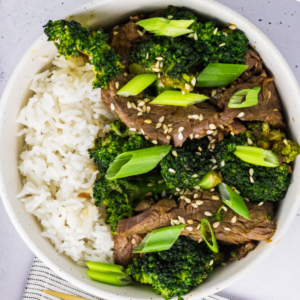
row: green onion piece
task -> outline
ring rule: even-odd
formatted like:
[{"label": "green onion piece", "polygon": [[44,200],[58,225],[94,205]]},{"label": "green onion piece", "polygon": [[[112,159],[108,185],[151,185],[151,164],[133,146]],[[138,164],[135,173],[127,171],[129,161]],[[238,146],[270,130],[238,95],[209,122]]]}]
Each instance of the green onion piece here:
[{"label": "green onion piece", "polygon": [[226,184],[221,182],[218,186],[222,201],[234,211],[238,214],[245,218],[245,219],[250,220],[249,211],[244,201],[244,199]]},{"label": "green onion piece", "polygon": [[193,20],[171,20],[163,18],[152,18],[148,19],[142,20],[136,23],[151,33],[154,33],[155,35],[159,35],[175,37],[189,33],[193,32],[192,31],[191,29],[186,29],[195,21]]},{"label": "green onion piece", "polygon": [[180,225],[168,227],[157,229],[148,234],[147,235],[142,241],[132,252],[135,253],[141,253],[154,252],[166,250],[170,249],[174,243],[176,241],[182,230],[182,229],[187,225],[184,224]]},{"label": "green onion piece", "polygon": [[119,265],[104,263],[99,262],[95,262],[89,261],[91,262],[86,262],[86,264],[91,271],[93,271],[105,273],[119,273],[124,275],[124,267]]},{"label": "green onion piece", "polygon": [[254,106],[258,104],[258,95],[261,89],[261,87],[256,87],[252,89],[245,89],[241,90],[236,93],[231,97],[229,102],[228,105],[229,108],[242,108],[247,107]]},{"label": "green onion piece", "polygon": [[105,178],[109,180],[121,178],[136,175],[143,174],[148,172],[155,168],[160,161],[168,154],[172,146],[160,146],[154,147],[138,150],[133,151],[125,152],[117,156],[107,171]]},{"label": "green onion piece", "polygon": [[248,65],[234,64],[211,63],[198,75],[196,86],[199,87],[213,87],[226,86],[237,78],[247,69]]},{"label": "green onion piece", "polygon": [[220,176],[220,174],[214,171],[210,171],[205,175],[204,176],[201,181],[195,184],[196,185],[200,187],[200,188],[205,190],[210,189],[214,187],[219,184],[222,180],[222,176]]},{"label": "green onion piece", "polygon": [[[213,252],[217,253],[219,252],[218,247],[218,245],[214,234],[210,224],[208,220],[206,219],[202,219],[201,222],[201,228],[200,228],[203,238],[208,246]],[[205,226],[208,226],[210,230],[211,236],[212,244],[211,244],[208,242],[206,233]]]},{"label": "green onion piece", "polygon": [[268,167],[275,167],[279,166],[279,162],[277,156],[273,153],[271,151],[256,147],[248,146],[236,146],[236,151],[233,153],[242,160],[248,163],[261,166]]},{"label": "green onion piece", "polygon": [[183,106],[187,106],[202,102],[207,99],[210,99],[207,96],[193,93],[188,93],[184,94],[183,95],[181,91],[165,91],[159,95],[153,100],[149,104],[166,105]]},{"label": "green onion piece", "polygon": [[108,284],[113,285],[119,286],[123,286],[131,284],[132,280],[131,277],[124,274],[116,273],[102,273],[95,271],[87,271],[88,276],[93,280]]},{"label": "green onion piece", "polygon": [[156,74],[141,74],[136,76],[131,80],[117,92],[117,94],[124,97],[135,96],[137,95],[145,89],[150,85],[156,80],[157,76]]}]

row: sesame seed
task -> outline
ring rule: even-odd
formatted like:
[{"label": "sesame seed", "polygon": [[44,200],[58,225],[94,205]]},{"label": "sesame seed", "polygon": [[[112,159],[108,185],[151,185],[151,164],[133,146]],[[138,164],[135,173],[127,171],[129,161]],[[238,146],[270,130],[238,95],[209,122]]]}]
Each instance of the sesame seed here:
[{"label": "sesame seed", "polygon": [[272,110],[274,111],[278,111],[278,109],[276,108],[274,109]]},{"label": "sesame seed", "polygon": [[149,107],[148,105],[146,110],[148,114],[149,113],[151,109],[150,105]]},{"label": "sesame seed", "polygon": [[162,123],[157,123],[156,125],[156,129],[159,129],[162,125]]},{"label": "sesame seed", "polygon": [[192,231],[193,229],[193,227],[189,227],[191,226],[185,228],[189,231]]},{"label": "sesame seed", "polygon": [[193,220],[187,220],[188,225],[189,224],[193,224]]},{"label": "sesame seed", "polygon": [[216,164],[213,168],[212,166],[212,170],[214,170],[218,168],[218,166]]},{"label": "sesame seed", "polygon": [[136,244],[136,241],[133,237],[132,242],[132,244]]},{"label": "sesame seed", "polygon": [[197,135],[196,133],[195,138],[199,138],[200,137],[198,133]]},{"label": "sesame seed", "polygon": [[131,128],[128,130],[132,131],[136,131],[136,128]]},{"label": "sesame seed", "polygon": [[203,201],[199,200],[197,200],[196,203],[198,205],[202,205],[203,203]]},{"label": "sesame seed", "polygon": [[116,89],[119,89],[119,82],[116,82]]},{"label": "sesame seed", "polygon": [[166,18],[171,19],[174,17],[171,15],[170,15]]},{"label": "sesame seed", "polygon": [[247,143],[250,145],[254,144],[253,143],[253,141],[249,138],[247,138]]},{"label": "sesame seed", "polygon": [[191,203],[191,199],[187,198],[184,198],[184,199],[187,203]]},{"label": "sesame seed", "polygon": [[165,197],[166,195],[166,191],[163,191],[161,194],[162,197]]},{"label": "sesame seed", "polygon": [[148,183],[149,188],[150,187],[155,185],[155,183]]},{"label": "sesame seed", "polygon": [[201,153],[199,152],[195,152],[196,155],[201,156]]},{"label": "sesame seed", "polygon": [[183,136],[181,132],[178,134],[178,139],[181,140],[183,140]]},{"label": "sesame seed", "polygon": [[231,223],[236,223],[237,219],[235,215],[231,220]]},{"label": "sesame seed", "polygon": [[212,259],[209,264],[211,265],[209,266],[212,266],[214,262]]},{"label": "sesame seed", "polygon": [[147,60],[149,57],[149,53],[147,51],[146,58]]},{"label": "sesame seed", "polygon": [[235,188],[235,192],[238,194],[240,194],[240,191],[236,189]]},{"label": "sesame seed", "polygon": [[225,212],[226,211],[228,210],[226,206],[222,206],[224,207],[222,208]]},{"label": "sesame seed", "polygon": [[131,108],[131,104],[128,100],[127,105],[127,107],[130,109]]},{"label": "sesame seed", "polygon": [[182,132],[184,129],[184,127],[179,127],[178,132]]},{"label": "sesame seed", "polygon": [[198,186],[194,186],[194,189],[199,190],[201,188]]},{"label": "sesame seed", "polygon": [[221,166],[224,167],[225,166],[225,162],[224,159],[221,163]]},{"label": "sesame seed", "polygon": [[142,35],[143,37],[144,33],[142,31],[138,30],[137,31],[141,37]]},{"label": "sesame seed", "polygon": [[113,35],[118,35],[118,33],[119,32],[115,31],[114,30]]},{"label": "sesame seed", "polygon": [[213,33],[215,36],[218,30],[218,28],[215,28],[214,32]]},{"label": "sesame seed", "polygon": [[186,94],[184,93],[186,92],[182,90],[182,95]]},{"label": "sesame seed", "polygon": [[213,124],[209,124],[209,128],[212,129],[216,129],[216,126]]},{"label": "sesame seed", "polygon": [[224,126],[222,125],[218,126],[222,129],[224,129]]},{"label": "sesame seed", "polygon": [[213,228],[217,228],[218,227],[220,223],[219,222],[215,222],[214,224],[213,222]]},{"label": "sesame seed", "polygon": [[158,60],[155,67],[158,68],[159,68],[160,62]]},{"label": "sesame seed", "polygon": [[234,132],[231,131],[230,133],[233,137],[235,135]]},{"label": "sesame seed", "polygon": [[153,144],[157,144],[158,142],[155,140],[152,141]]},{"label": "sesame seed", "polygon": [[254,183],[254,180],[252,176],[250,176],[250,182],[253,183]]},{"label": "sesame seed", "polygon": [[175,224],[173,219],[171,219],[171,225],[174,226]]},{"label": "sesame seed", "polygon": [[156,57],[156,60],[161,61],[163,60],[163,57]]},{"label": "sesame seed", "polygon": [[218,90],[214,89],[211,91],[211,97],[214,97],[216,95],[217,91]]},{"label": "sesame seed", "polygon": [[211,130],[207,130],[206,134],[207,133],[208,134],[212,134],[214,132]]},{"label": "sesame seed", "polygon": [[119,28],[119,25],[117,25],[112,29],[115,30]]},{"label": "sesame seed", "polygon": [[219,197],[214,195],[213,197],[212,195],[212,199],[215,200],[219,200]]},{"label": "sesame seed", "polygon": [[248,202],[251,201],[249,199],[245,197],[244,199]]},{"label": "sesame seed", "polygon": [[149,137],[147,136],[144,137],[146,138],[144,139],[149,140]]},{"label": "sesame seed", "polygon": [[288,145],[288,143],[286,139],[283,140],[283,141],[285,145]]},{"label": "sesame seed", "polygon": [[237,116],[239,118],[243,117],[244,116],[244,112],[240,112]]},{"label": "sesame seed", "polygon": [[230,228],[226,228],[228,227],[224,228],[224,230],[229,231],[230,231]]},{"label": "sesame seed", "polygon": [[236,25],[231,25],[230,24],[229,29],[234,30],[237,28]]},{"label": "sesame seed", "polygon": [[222,47],[226,45],[226,43],[223,43],[218,46],[221,47]]},{"label": "sesame seed", "polygon": [[191,82],[194,87],[196,83],[196,77],[194,77]]},{"label": "sesame seed", "polygon": [[172,136],[168,135],[165,137],[169,140],[172,138],[170,137]]},{"label": "sesame seed", "polygon": [[163,123],[161,122],[163,122],[165,117],[163,116],[159,119],[159,122]]},{"label": "sesame seed", "polygon": [[144,195],[146,196],[152,196],[152,192],[149,192]]},{"label": "sesame seed", "polygon": [[137,107],[137,109],[139,112],[143,112],[142,108],[141,107]]},{"label": "sesame seed", "polygon": [[143,121],[147,124],[151,124],[153,122],[149,119]]},{"label": "sesame seed", "polygon": [[198,176],[199,175],[195,174],[191,176],[194,178],[197,178]]},{"label": "sesame seed", "polygon": [[178,217],[179,221],[183,224],[185,224],[185,221],[183,217],[179,216]]},{"label": "sesame seed", "polygon": [[179,188],[175,188],[176,191],[180,192],[182,190]]},{"label": "sesame seed", "polygon": [[257,205],[260,206],[261,206],[265,203],[263,202],[261,202]]},{"label": "sesame seed", "polygon": [[161,76],[160,73],[157,74],[158,78],[162,77]]},{"label": "sesame seed", "polygon": [[199,206],[195,203],[190,204],[195,208],[197,208]]},{"label": "sesame seed", "polygon": [[127,77],[128,75],[125,71],[124,73],[124,77]]},{"label": "sesame seed", "polygon": [[228,264],[224,263],[221,263],[222,266],[226,266]]},{"label": "sesame seed", "polygon": [[197,226],[197,230],[199,230],[201,226],[200,222]]},{"label": "sesame seed", "polygon": [[194,33],[190,33],[187,37],[189,38],[193,38],[194,37]]},{"label": "sesame seed", "polygon": [[[163,124],[163,129],[168,130],[168,126],[165,124]],[[160,118],[159,122],[161,120]]]},{"label": "sesame seed", "polygon": [[131,104],[132,108],[136,109],[137,108],[135,103],[132,102]]},{"label": "sesame seed", "polygon": [[268,96],[269,100],[271,97],[271,93],[272,92],[268,91]]},{"label": "sesame seed", "polygon": [[173,129],[172,127],[168,129],[168,133],[171,133]]},{"label": "sesame seed", "polygon": [[167,170],[171,173],[176,173],[176,171],[174,169],[170,168]]},{"label": "sesame seed", "polygon": [[198,241],[198,243],[202,242],[202,238],[201,237]]},{"label": "sesame seed", "polygon": [[193,197],[194,199],[198,197],[198,194],[197,193],[193,195]]},{"label": "sesame seed", "polygon": [[160,69],[158,68],[153,68],[151,69],[155,72],[160,72]]},{"label": "sesame seed", "polygon": [[250,176],[253,176],[254,172],[253,168],[250,168],[249,171]]},{"label": "sesame seed", "polygon": [[190,89],[190,85],[187,83],[185,83],[185,87],[188,91]]},{"label": "sesame seed", "polygon": [[204,215],[208,216],[212,216],[213,215],[209,212],[204,212]]},{"label": "sesame seed", "polygon": [[202,121],[203,119],[203,115],[201,113],[199,116],[199,121]]},{"label": "sesame seed", "polygon": [[198,40],[198,36],[197,33],[194,33],[194,40]]},{"label": "sesame seed", "polygon": [[225,32],[222,32],[224,36],[228,36],[229,35]]},{"label": "sesame seed", "polygon": [[177,226],[178,225],[180,224],[179,220],[174,220],[174,222]]},{"label": "sesame seed", "polygon": [[195,135],[191,134],[189,136],[191,140],[195,137],[193,136]]},{"label": "sesame seed", "polygon": [[146,104],[145,103],[144,101],[140,101],[138,104],[138,106],[142,106]]},{"label": "sesame seed", "polygon": [[113,103],[111,103],[111,107],[110,105],[112,111],[116,110],[115,109],[115,107]]},{"label": "sesame seed", "polygon": [[168,124],[168,127],[172,127],[174,125],[172,124]]}]

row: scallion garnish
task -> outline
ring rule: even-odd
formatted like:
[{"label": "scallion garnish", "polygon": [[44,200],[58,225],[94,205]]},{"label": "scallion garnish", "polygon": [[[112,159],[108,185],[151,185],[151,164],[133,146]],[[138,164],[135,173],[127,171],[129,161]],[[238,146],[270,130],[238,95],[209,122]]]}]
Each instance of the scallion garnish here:
[{"label": "scallion garnish", "polygon": [[205,190],[210,189],[214,187],[219,184],[222,180],[222,176],[218,173],[212,170],[213,171],[210,171],[205,175],[204,176],[200,182],[196,183],[196,185],[200,187],[200,188]]},{"label": "scallion garnish", "polygon": [[238,214],[245,218],[245,219],[250,220],[249,211],[245,203],[243,198],[226,184],[222,182],[218,186],[222,201],[234,211]]},{"label": "scallion garnish", "polygon": [[[201,221],[201,226],[200,228],[202,236],[207,245],[213,252],[217,253],[219,252],[218,247],[218,245],[214,234],[210,224],[208,220],[203,218]],[[211,238],[212,244],[209,243],[207,237],[206,233],[205,226],[208,226],[210,230],[211,236]]]},{"label": "scallion garnish", "polygon": [[248,163],[261,166],[268,167],[275,167],[279,166],[279,162],[277,156],[269,150],[266,150],[261,148],[250,146],[236,146],[236,151],[233,153],[242,160]]},{"label": "scallion garnish", "polygon": [[95,262],[89,261],[91,262],[86,262],[86,264],[91,271],[112,273],[117,273],[124,274],[124,267],[119,265],[104,263],[99,262]]},{"label": "scallion garnish", "polygon": [[237,78],[247,69],[248,65],[234,64],[211,63],[198,75],[196,86],[199,87],[213,87],[226,86]]},{"label": "scallion garnish", "polygon": [[131,176],[136,175],[143,174],[148,172],[155,168],[160,161],[170,152],[171,146],[159,146],[133,151],[125,152],[117,156],[107,171],[105,178],[109,180]]},{"label": "scallion garnish", "polygon": [[162,251],[170,249],[174,243],[176,241],[182,230],[182,229],[187,225],[184,224],[180,225],[161,228],[153,231],[146,236],[142,241],[132,252],[135,253],[142,253]]},{"label": "scallion garnish", "polygon": [[183,94],[179,91],[165,91],[160,94],[153,100],[149,104],[166,105],[183,106],[187,106],[195,104],[203,101],[209,98],[208,96],[193,93],[189,93]]},{"label": "scallion garnish", "polygon": [[186,29],[195,21],[193,20],[171,20],[163,18],[152,18],[148,19],[142,20],[136,23],[151,33],[154,33],[155,35],[159,35],[175,37],[186,34],[190,33],[193,31],[190,29]]},{"label": "scallion garnish", "polygon": [[117,92],[117,94],[124,97],[135,96],[137,95],[145,89],[150,85],[156,80],[157,76],[156,74],[141,74],[136,76],[131,80]]},{"label": "scallion garnish", "polygon": [[244,89],[237,92],[231,97],[229,102],[228,105],[229,108],[241,108],[254,106],[258,104],[258,95],[261,89],[261,87],[256,87],[252,89]]},{"label": "scallion garnish", "polygon": [[124,286],[128,285],[132,283],[132,280],[130,276],[124,274],[116,273],[103,273],[95,271],[87,271],[88,276],[92,279],[96,281],[112,285],[120,286]]}]

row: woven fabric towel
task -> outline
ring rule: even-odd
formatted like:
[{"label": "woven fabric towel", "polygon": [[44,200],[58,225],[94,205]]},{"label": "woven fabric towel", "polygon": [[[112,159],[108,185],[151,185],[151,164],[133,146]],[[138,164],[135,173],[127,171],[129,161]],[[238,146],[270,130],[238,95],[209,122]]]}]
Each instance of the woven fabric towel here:
[{"label": "woven fabric towel", "polygon": [[[37,258],[35,258],[30,272],[28,280],[23,297],[23,300],[57,300],[58,298],[42,293],[43,289],[55,291],[89,299],[92,300],[105,300],[98,297],[96,297],[79,289],[56,275]],[[230,300],[216,295],[212,295],[198,300]]]}]

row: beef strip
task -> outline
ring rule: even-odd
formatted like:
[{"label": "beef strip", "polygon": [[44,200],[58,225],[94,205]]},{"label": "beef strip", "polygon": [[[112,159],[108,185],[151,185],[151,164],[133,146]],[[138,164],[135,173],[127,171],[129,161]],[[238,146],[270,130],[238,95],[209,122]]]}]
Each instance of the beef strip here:
[{"label": "beef strip", "polygon": [[249,252],[254,250],[256,248],[257,244],[257,242],[253,241],[251,241],[241,245],[240,244],[234,252],[235,256],[230,259],[232,261],[239,260],[247,256]]},{"label": "beef strip", "polygon": [[120,265],[126,268],[128,265],[132,263],[134,258],[142,256],[140,254],[136,253],[132,253],[132,250],[138,246],[143,239],[145,235],[137,234],[135,234],[129,237],[123,237],[116,235],[115,234],[113,238],[114,242],[114,258],[115,264]]},{"label": "beef strip", "polygon": [[[166,105],[153,105],[146,103],[141,106],[137,105],[139,100],[144,102],[143,93],[132,97],[122,97],[117,95],[117,91],[116,83],[118,83],[120,89],[135,76],[133,75],[124,76],[122,73],[116,79],[111,81],[106,89],[101,89],[102,100],[107,107],[116,111],[122,122],[126,124],[128,128],[135,128],[136,131],[145,134],[146,137],[155,143],[162,144],[169,144],[172,138],[176,147],[180,145],[189,137],[196,138],[201,138],[211,133],[216,141],[220,140],[230,131],[237,134],[245,131],[245,127],[240,123],[229,116],[224,115],[224,119],[221,115],[209,102],[205,102],[195,105],[185,107]],[[212,131],[210,127],[211,123],[215,125],[217,129]],[[181,127],[185,128],[180,134],[177,130]]]},{"label": "beef strip", "polygon": [[[192,239],[197,241],[202,238],[201,232],[197,227],[200,223],[202,218],[208,219],[212,225],[216,222],[211,218],[206,216],[208,212],[214,215],[222,205],[222,200],[214,200],[220,198],[220,195],[216,192],[206,192],[199,192],[192,197],[190,196],[191,203],[187,203],[185,199],[180,199],[178,203],[174,200],[165,199],[161,200],[140,214],[131,218],[120,220],[118,225],[117,232],[118,236],[125,237],[135,234],[144,234],[153,231],[153,230],[171,225],[171,220],[178,220],[183,218],[187,225],[181,234],[188,236]],[[252,240],[259,241],[269,240],[274,235],[276,228],[275,222],[267,218],[273,215],[273,203],[267,202],[260,206],[256,203],[250,202],[245,205],[247,205],[250,215],[250,222],[230,209],[224,212],[224,221],[217,226],[212,226],[216,239],[225,242],[233,244],[241,244]],[[235,216],[237,222],[232,221]],[[184,198],[188,196],[181,196]]]}]

